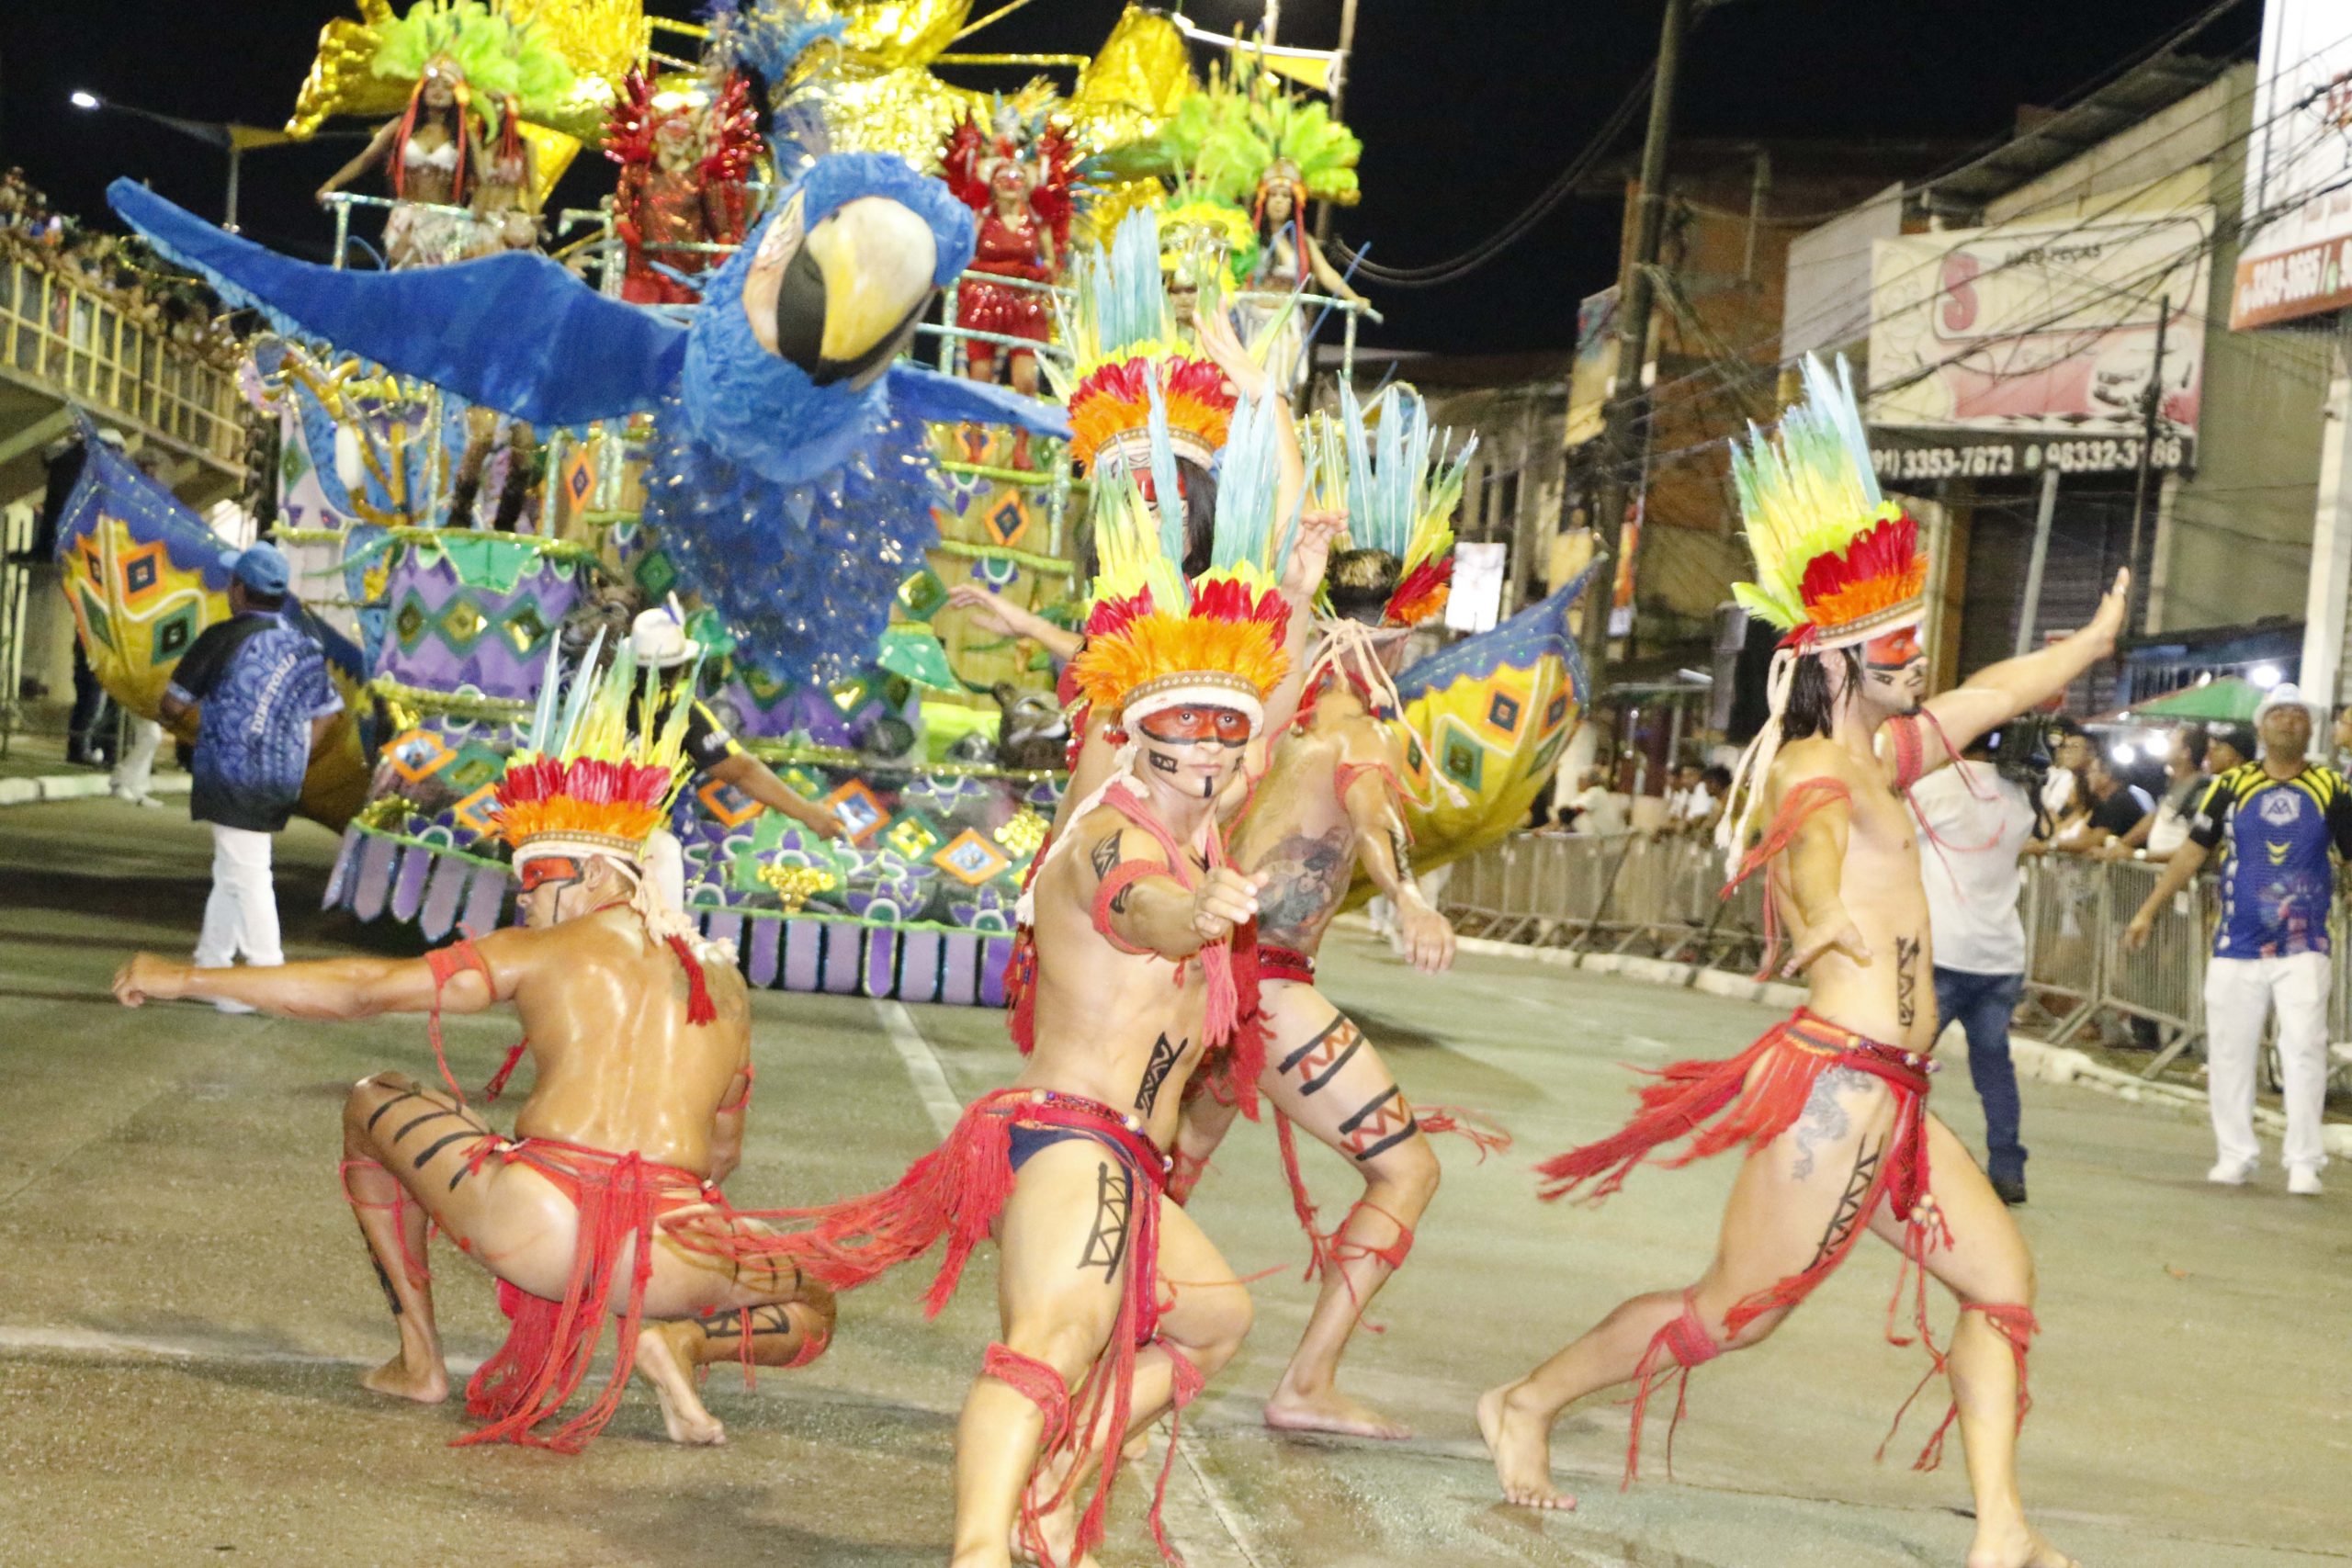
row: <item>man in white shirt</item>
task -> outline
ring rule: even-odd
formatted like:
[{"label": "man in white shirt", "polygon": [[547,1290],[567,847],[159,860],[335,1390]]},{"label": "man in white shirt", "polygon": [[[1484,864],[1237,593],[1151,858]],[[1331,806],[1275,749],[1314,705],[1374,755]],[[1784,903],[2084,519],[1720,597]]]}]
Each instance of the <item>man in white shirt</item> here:
[{"label": "man in white shirt", "polygon": [[1964,1030],[1971,1074],[1987,1122],[1987,1176],[1996,1193],[2009,1205],[2024,1203],[2026,1150],[2019,1141],[2019,1100],[2007,1032],[2023,987],[2027,948],[2019,910],[2019,858],[2035,833],[2038,815],[2027,786],[1985,764],[1987,747],[1979,742],[1962,764],[1930,773],[1911,789],[1908,798],[1928,848],[1920,858],[1928,907],[1938,1017]]},{"label": "man in white shirt", "polygon": [[1567,803],[1576,815],[1572,830],[1579,835],[1622,835],[1629,830],[1629,820],[1625,800],[1609,788],[1603,769],[1592,768],[1584,773],[1581,790]]},{"label": "man in white shirt", "polygon": [[1697,762],[1684,762],[1678,767],[1674,785],[1668,795],[1667,819],[1668,831],[1690,832],[1711,821],[1716,799],[1705,784],[1703,768]]}]

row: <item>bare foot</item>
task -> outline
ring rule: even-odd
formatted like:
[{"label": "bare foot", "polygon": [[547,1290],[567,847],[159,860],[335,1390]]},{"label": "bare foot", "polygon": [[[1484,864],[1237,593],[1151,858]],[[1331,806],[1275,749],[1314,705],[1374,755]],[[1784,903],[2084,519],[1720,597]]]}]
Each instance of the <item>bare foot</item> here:
[{"label": "bare foot", "polygon": [[2003,1528],[1980,1526],[1967,1559],[1967,1568],[2079,1568],[2075,1560],[2047,1543],[2038,1534],[2020,1521]]},{"label": "bare foot", "polygon": [[671,1336],[677,1332],[697,1333],[695,1324],[683,1322],[655,1324],[640,1331],[637,1350],[637,1366],[654,1389],[669,1437],[674,1442],[686,1445],[717,1446],[726,1442],[725,1427],[706,1409],[685,1368],[688,1358],[682,1357]]},{"label": "bare foot", "polygon": [[379,1393],[430,1404],[446,1401],[449,1391],[446,1370],[437,1354],[427,1359],[422,1371],[412,1368],[405,1348],[379,1368],[363,1374],[359,1381],[363,1387]]},{"label": "bare foot", "polygon": [[1410,1428],[1384,1416],[1331,1387],[1313,1395],[1297,1392],[1285,1382],[1262,1408],[1265,1425],[1276,1430],[1328,1433],[1376,1439],[1399,1440],[1412,1437]]},{"label": "bare foot", "polygon": [[1521,1385],[1514,1383],[1490,1389],[1479,1399],[1476,1414],[1482,1438],[1494,1462],[1504,1497],[1510,1504],[1544,1509],[1573,1509],[1577,1505],[1573,1495],[1557,1491],[1550,1482],[1548,1428],[1532,1414],[1514,1410],[1509,1398]]}]

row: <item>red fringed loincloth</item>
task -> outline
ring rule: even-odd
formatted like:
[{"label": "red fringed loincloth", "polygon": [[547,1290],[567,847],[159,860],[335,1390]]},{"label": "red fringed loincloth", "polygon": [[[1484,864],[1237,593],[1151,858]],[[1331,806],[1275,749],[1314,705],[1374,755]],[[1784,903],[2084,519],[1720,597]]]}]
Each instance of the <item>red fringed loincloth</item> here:
[{"label": "red fringed loincloth", "polygon": [[[807,1273],[839,1290],[852,1290],[922,1256],[944,1236],[947,1248],[924,1299],[926,1315],[935,1315],[954,1295],[971,1253],[990,1233],[1014,1187],[1010,1139],[1014,1126],[1076,1129],[1102,1145],[1126,1168],[1130,1183],[1129,1245],[1121,1306],[1105,1349],[1067,1400],[1066,1420],[1049,1421],[1038,1469],[1082,1446],[1101,1424],[1114,1450],[1102,1464],[1079,1527],[1074,1557],[1081,1559],[1102,1536],[1105,1512],[1129,1422],[1137,1349],[1156,1340],[1159,1322],[1159,1198],[1166,1190],[1170,1163],[1134,1119],[1092,1100],[1046,1089],[1008,1088],[974,1101],[943,1144],[922,1158],[890,1189],[819,1208],[756,1213],[799,1228],[758,1238],[759,1248],[788,1255]],[[1031,1524],[1071,1495],[1068,1488],[1053,1499],[1024,1501],[1024,1519]],[[1172,1346],[1161,1347],[1176,1359],[1179,1389],[1199,1375]],[[1157,1497],[1151,1512],[1153,1532],[1167,1551]]]},{"label": "red fringed loincloth", "polygon": [[[500,1302],[512,1321],[506,1341],[467,1384],[467,1410],[488,1424],[455,1440],[458,1446],[505,1440],[573,1454],[595,1437],[616,1411],[633,1367],[645,1290],[651,1272],[654,1241],[664,1215],[687,1205],[726,1204],[716,1185],[683,1168],[557,1140],[529,1137],[514,1143],[485,1140],[472,1157],[474,1169],[492,1158],[526,1165],[562,1190],[579,1212],[571,1273],[560,1299],[537,1297],[501,1280]],[[587,1408],[549,1434],[536,1429],[559,1416],[585,1378],[609,1316],[616,1325],[615,1367],[604,1390]],[[632,1251],[627,1282],[615,1279],[625,1249]]]},{"label": "red fringed loincloth", "polygon": [[1313,985],[1316,979],[1316,961],[1314,955],[1261,940],[1257,947],[1259,980]]},{"label": "red fringed loincloth", "polygon": [[[1725,1316],[1724,1335],[1734,1337],[1760,1315],[1794,1307],[1842,1263],[1883,1202],[1905,1224],[1903,1257],[1887,1332],[1891,1343],[1908,1346],[1894,1325],[1910,1269],[1920,1269],[1923,1282],[1917,1304],[1917,1330],[1939,1368],[1942,1358],[1928,1337],[1924,1287],[1925,1260],[1931,1248],[1951,1243],[1949,1230],[1927,1197],[1926,1102],[1931,1064],[1925,1055],[1872,1041],[1800,1009],[1733,1059],[1672,1063],[1638,1089],[1642,1109],[1620,1132],[1539,1165],[1546,1201],[1567,1196],[1590,1180],[1589,1201],[1598,1201],[1616,1191],[1634,1168],[1668,1144],[1689,1137],[1685,1150],[1659,1163],[1674,1168],[1739,1148],[1759,1150],[1798,1122],[1821,1075],[1834,1066],[1865,1072],[1888,1086],[1895,1103],[1895,1121],[1884,1155],[1845,1237],[1806,1269],[1742,1300]],[[1637,1466],[1642,1416],[1655,1382],[1678,1365],[1683,1372],[1718,1349],[1710,1337],[1703,1346],[1680,1342],[1693,1332],[1689,1313],[1655,1340],[1638,1372],[1626,1477],[1629,1483]]]}]

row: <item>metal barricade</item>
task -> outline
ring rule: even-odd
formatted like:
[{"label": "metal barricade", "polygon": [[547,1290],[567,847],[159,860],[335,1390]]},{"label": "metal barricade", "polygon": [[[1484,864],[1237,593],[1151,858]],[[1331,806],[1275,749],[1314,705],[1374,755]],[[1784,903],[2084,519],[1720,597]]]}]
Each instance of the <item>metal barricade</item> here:
[{"label": "metal barricade", "polygon": [[2026,867],[2023,915],[2028,946],[2027,988],[2042,998],[2073,1004],[2052,1043],[2064,1043],[2093,1018],[2098,999],[2103,957],[2109,944],[2104,939],[2098,875],[2102,866],[2069,857],[2045,857]]},{"label": "metal barricade", "polygon": [[2098,866],[2099,904],[2095,940],[2106,955],[2098,1001],[2101,1007],[2156,1022],[2169,1036],[2144,1075],[2153,1077],[2203,1031],[2203,976],[2208,949],[2204,884],[2183,890],[2154,913],[2147,943],[2135,952],[2121,943],[2123,932],[2165,871],[2161,863],[2118,862]]}]

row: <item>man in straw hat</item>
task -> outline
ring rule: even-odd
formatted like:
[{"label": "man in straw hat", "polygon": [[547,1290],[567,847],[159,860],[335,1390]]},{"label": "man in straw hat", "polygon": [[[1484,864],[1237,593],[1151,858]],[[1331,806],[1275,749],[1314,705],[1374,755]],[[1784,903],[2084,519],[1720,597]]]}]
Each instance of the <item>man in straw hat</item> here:
[{"label": "man in straw hat", "polygon": [[[425,1011],[438,1059],[441,1011],[479,1012],[511,1001],[525,1026],[536,1078],[511,1138],[500,1137],[468,1103],[442,1062],[447,1090],[388,1072],[359,1081],[344,1104],[343,1181],[399,1330],[399,1353],[361,1380],[375,1392],[435,1404],[449,1392],[424,1253],[431,1224],[497,1275],[510,1337],[467,1386],[468,1411],[486,1423],[457,1441],[508,1440],[576,1452],[610,1419],[634,1366],[654,1384],[673,1439],[710,1445],[725,1438],[695,1392],[695,1369],[719,1361],[797,1367],[822,1352],[834,1318],[831,1292],[780,1258],[745,1258],[739,1244],[758,1227],[729,1211],[718,1187],[740,1159],[752,1084],[747,991],[729,949],[704,942],[653,894],[642,874],[642,847],[684,776],[682,707],[634,736],[626,718],[636,675],[628,651],[598,678],[593,650],[559,719],[553,660],[529,740],[497,787],[502,832],[512,846],[526,923],[407,960],[349,958],[265,968],[198,968],[137,953],[115,978],[119,1000],[229,999],[288,1018],[343,1020]],[[558,1418],[587,1373],[608,1317],[616,1322],[616,1359],[606,1388],[569,1422]]]},{"label": "man in straw hat", "polygon": [[[1931,1340],[1922,1292],[1916,1329],[1936,1371],[1949,1372],[1955,1403],[1917,1463],[1931,1469],[1955,1419],[1964,1444],[1976,1521],[1968,1568],[2063,1568],[2069,1561],[2027,1524],[2016,1483],[2015,1451],[2025,1412],[2034,1271],[2021,1235],[1978,1166],[1925,1104],[1938,1021],[1918,845],[1901,794],[1981,734],[2052,696],[2111,651],[2128,602],[2122,572],[2086,628],[2050,649],[1982,671],[1960,689],[1924,701],[1924,561],[1913,521],[1880,496],[1849,378],[1807,359],[1804,402],[1734,454],[1734,475],[1759,581],[1737,586],[1740,603],[1787,632],[1770,674],[1770,717],[1743,761],[1719,836],[1742,876],[1766,874],[1771,919],[1791,923],[1793,946],[1783,973],[1806,976],[1808,1004],[1733,1059],[1671,1064],[1641,1091],[1641,1111],[1621,1132],[1541,1166],[1554,1199],[1589,1182],[1602,1199],[1655,1149],[1689,1136],[1675,1163],[1744,1149],[1714,1259],[1692,1286],[1636,1296],[1526,1377],[1487,1393],[1476,1412],[1507,1499],[1534,1506],[1573,1506],[1549,1480],[1549,1426],[1568,1404],[1615,1383],[1637,1382],[1625,1480],[1635,1474],[1644,1407],[1657,1382],[1761,1340],[1844,1259],[1866,1227],[1954,1292],[1962,1312],[1945,1348]],[[1747,828],[1760,813],[1769,826],[1751,849]]]}]

